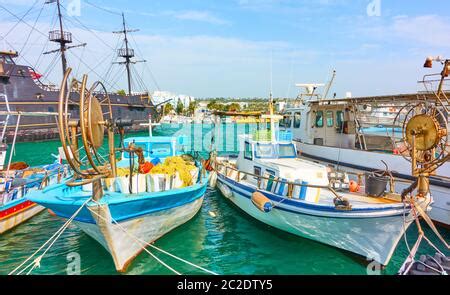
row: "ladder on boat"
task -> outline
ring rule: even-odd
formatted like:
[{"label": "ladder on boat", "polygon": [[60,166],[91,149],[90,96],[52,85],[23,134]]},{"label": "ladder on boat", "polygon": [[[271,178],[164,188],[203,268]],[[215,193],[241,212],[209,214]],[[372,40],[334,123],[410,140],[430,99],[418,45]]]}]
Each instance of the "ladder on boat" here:
[{"label": "ladder on boat", "polygon": [[367,150],[365,135],[363,131],[362,127],[358,119],[358,118],[355,117],[355,126],[357,139],[361,149],[363,150]]}]

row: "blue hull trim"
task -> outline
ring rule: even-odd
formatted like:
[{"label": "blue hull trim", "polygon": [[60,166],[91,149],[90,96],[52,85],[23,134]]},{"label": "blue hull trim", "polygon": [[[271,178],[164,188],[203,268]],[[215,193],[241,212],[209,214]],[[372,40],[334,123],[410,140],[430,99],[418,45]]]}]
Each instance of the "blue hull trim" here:
[{"label": "blue hull trim", "polygon": [[[258,190],[262,193],[272,201],[278,203],[282,201],[283,204],[290,205],[294,207],[324,212],[328,212],[341,213],[343,218],[369,218],[365,216],[357,217],[353,217],[345,216],[345,211],[337,210],[331,206],[327,207],[323,206],[317,206],[301,202],[297,202],[293,200],[278,196],[273,194],[266,191],[262,191]],[[257,190],[251,187],[243,185],[237,182],[218,174],[218,178],[232,191],[241,195],[251,200],[251,195]],[[349,212],[356,213],[367,213],[380,212],[390,210],[399,210],[399,207],[385,207],[381,209],[374,208],[360,209],[353,209]],[[274,210],[281,210],[293,213],[311,215],[309,214],[292,210],[278,206],[274,206]],[[247,194],[243,194],[232,187],[235,186],[247,192]],[[403,215],[403,213],[389,215],[392,216],[396,216]],[[376,217],[369,217],[372,218],[378,218]],[[321,216],[318,213],[317,216]],[[326,217],[329,218],[334,218],[332,217]],[[403,205],[400,206],[403,208]],[[406,208],[409,209],[409,206]]]},{"label": "blue hull trim", "polygon": [[[207,178],[205,178],[202,184],[197,184],[189,187],[162,192],[152,193],[145,193],[134,195],[126,195],[119,193],[106,193],[99,203],[108,205],[111,215],[116,221],[120,222],[136,218],[153,213],[167,210],[189,204],[202,197],[205,193],[208,185]],[[63,184],[59,184],[47,188],[42,191],[34,193],[29,197],[30,200],[43,206],[53,211],[57,216],[65,218],[70,218],[91,195],[91,193],[82,191],[80,187],[71,188]],[[77,222],[96,224],[88,208],[84,207],[79,213],[75,219]],[[97,203],[89,202],[86,207],[96,207]]]}]

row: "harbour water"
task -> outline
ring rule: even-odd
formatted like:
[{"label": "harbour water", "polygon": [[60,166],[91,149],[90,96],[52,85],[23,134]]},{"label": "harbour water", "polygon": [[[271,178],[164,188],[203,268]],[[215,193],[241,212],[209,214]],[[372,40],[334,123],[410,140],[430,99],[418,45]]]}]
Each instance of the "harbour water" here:
[{"label": "harbour water", "polygon": [[[155,245],[180,257],[220,274],[395,274],[409,253],[405,241],[400,242],[389,265],[379,272],[378,267],[353,254],[328,246],[279,231],[255,220],[245,214],[221,196],[218,191],[210,189],[207,193],[201,211],[190,221],[156,241]],[[35,274],[66,274],[72,258],[79,256],[81,275],[117,274],[110,255],[103,247],[72,224],[57,241],[41,262],[41,266],[32,272]],[[0,274],[6,274],[17,266],[37,249],[61,227],[65,221],[44,212],[0,237]],[[45,164],[54,161],[51,152],[55,154],[60,143],[56,141],[48,142],[17,144],[15,161],[25,161],[31,165]],[[173,274],[147,253],[142,252],[129,267],[126,274]],[[162,254],[149,250],[182,274],[202,274],[201,272]],[[177,134],[188,134],[193,128],[187,125],[182,128],[160,128],[154,135],[170,135],[177,130]],[[416,226],[412,224],[407,234],[407,240],[411,248],[417,236]],[[194,146],[207,146],[211,139],[209,135],[202,142],[197,134]],[[440,247],[439,241],[424,224],[428,237]],[[450,232],[440,228],[445,239],[450,240]],[[421,252],[435,253],[430,247],[421,247]],[[227,141],[228,148],[236,147],[236,143]],[[237,138],[233,135],[225,134],[223,138]],[[232,132],[235,128],[226,128],[227,132]]]}]

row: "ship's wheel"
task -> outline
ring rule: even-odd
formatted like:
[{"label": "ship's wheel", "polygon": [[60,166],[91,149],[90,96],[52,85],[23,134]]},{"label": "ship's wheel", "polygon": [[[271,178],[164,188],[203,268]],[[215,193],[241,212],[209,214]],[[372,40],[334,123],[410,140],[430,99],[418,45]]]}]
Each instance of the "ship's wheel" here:
[{"label": "ship's wheel", "polygon": [[401,138],[395,139],[395,127],[393,130],[394,140],[396,145],[400,144],[404,150],[402,154],[409,162],[413,161],[422,168],[439,166],[440,162],[449,155],[449,149],[447,144],[448,138],[446,117],[436,105],[426,102],[421,102],[416,104],[408,104],[401,109],[394,121],[395,126],[401,126]]},{"label": "ship's wheel", "polygon": [[[72,70],[69,68],[64,76],[60,92],[58,110],[58,123],[60,139],[67,161],[77,176],[86,180],[77,183],[83,184],[89,181],[88,180],[115,174],[114,128],[110,98],[104,86],[101,82],[95,82],[88,90],[87,85],[88,76],[84,75],[82,81],[78,81],[74,77],[68,85],[67,83]],[[109,148],[104,148],[104,136],[106,130],[108,134]],[[79,112],[79,119],[72,118],[70,111],[71,109],[76,112],[77,108]],[[83,143],[79,146],[80,138]]]}]

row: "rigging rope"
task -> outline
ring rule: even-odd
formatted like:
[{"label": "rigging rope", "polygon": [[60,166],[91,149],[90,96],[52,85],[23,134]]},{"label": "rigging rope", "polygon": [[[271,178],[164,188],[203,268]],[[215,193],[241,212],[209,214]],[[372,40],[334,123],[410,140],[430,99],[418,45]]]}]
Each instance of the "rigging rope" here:
[{"label": "rigging rope", "polygon": [[17,15],[10,11],[2,5],[0,5],[0,9],[1,8],[7,12],[15,18],[18,19],[18,20],[14,26],[0,39],[5,39],[17,26],[30,12],[39,1],[40,0],[36,0],[32,6],[33,7],[30,7],[22,17],[18,17]]},{"label": "rigging rope", "polygon": [[12,275],[16,272],[26,263],[42,250],[46,245],[50,243],[46,250],[34,260],[30,264],[16,274],[19,275],[21,274],[32,265],[34,267],[26,274],[28,274],[36,267],[40,267],[40,261],[61,235],[83,208],[88,202],[92,200],[91,197],[84,202],[66,222],[47,240],[43,245],[30,256],[18,266],[7,275]]},{"label": "rigging rope", "polygon": [[45,5],[45,3],[44,3],[41,8],[37,17],[33,24],[33,26],[26,38],[25,42],[22,47],[20,51],[19,51],[21,54],[20,59],[24,54],[24,50],[32,34],[41,15]]}]

